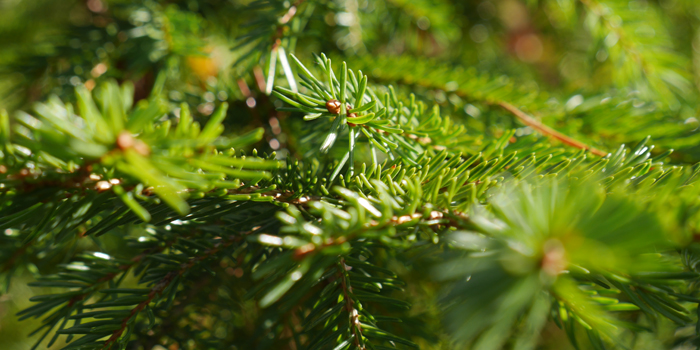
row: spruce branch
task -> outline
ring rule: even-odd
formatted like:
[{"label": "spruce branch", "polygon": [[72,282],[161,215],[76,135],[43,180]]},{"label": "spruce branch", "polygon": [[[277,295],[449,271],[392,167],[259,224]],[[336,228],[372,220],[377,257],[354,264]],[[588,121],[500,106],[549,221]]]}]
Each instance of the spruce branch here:
[{"label": "spruce branch", "polygon": [[[244,35],[238,37],[234,51],[240,51],[240,55],[234,63],[234,67],[244,65],[246,72],[269,52],[267,78],[262,77],[259,66],[255,65],[256,79],[261,90],[269,95],[274,84],[274,80],[277,76],[277,62],[279,61],[291,89],[297,91],[296,83],[292,75],[291,68],[287,59],[287,52],[293,52],[297,42],[318,4],[313,1],[305,0],[298,0],[291,3],[282,3],[274,1],[257,1],[250,4],[247,10],[257,12],[254,20],[250,22],[251,29]],[[246,60],[250,63],[243,64]]]},{"label": "spruce branch", "polygon": [[[238,236],[225,239],[221,239],[215,243],[213,247],[202,252],[203,253],[190,258],[188,262],[181,264],[178,270],[168,272],[165,276],[152,286],[148,292],[147,298],[131,309],[129,315],[123,318],[121,322],[121,326],[113,331],[109,338],[104,342],[103,349],[110,349],[113,343],[119,340],[122,335],[133,318],[135,317],[145,308],[158,297],[162,297],[163,293],[172,283],[194,267],[197,264],[217,254],[222,250],[241,240],[243,236]],[[110,292],[119,293],[121,290],[110,290]]]},{"label": "spruce branch", "polygon": [[[646,157],[639,157],[642,153],[646,152],[645,144],[646,140],[643,141],[633,149],[631,153],[633,156],[629,159],[624,160],[624,152],[618,152],[609,159],[598,160],[593,164],[602,162],[603,164],[607,164],[610,171],[613,171],[614,175],[609,178],[602,181],[601,184],[612,190],[625,183],[624,181],[619,181],[611,182],[610,179],[615,179],[619,176],[625,176],[636,171],[633,169],[640,169],[639,166],[645,164]],[[600,318],[596,318],[584,320],[585,318],[590,317],[590,313],[579,317],[576,313],[581,311],[570,310],[568,311],[560,311],[571,313],[569,317],[563,316],[566,320],[578,320],[580,321],[575,321],[577,325],[582,325],[585,327],[590,327],[592,323],[597,324],[600,329],[591,331],[591,336],[595,339],[609,339],[612,337],[611,333],[606,333],[606,325],[611,321],[607,321],[607,317],[602,312]],[[420,222],[412,221],[410,219],[417,217],[412,215],[406,216],[399,216],[393,215],[389,221],[377,220],[377,223],[385,222],[387,224],[391,226],[395,225],[396,229],[411,227],[414,225],[420,225]],[[592,300],[595,303],[601,303],[603,310],[613,311],[636,310],[639,306],[617,302],[610,306],[609,299],[593,297]],[[541,263],[544,270],[553,271],[552,274],[557,275],[557,271],[562,268],[560,262],[556,256],[557,249],[553,249],[552,251],[546,254]],[[314,248],[312,249],[306,244],[297,249],[295,256],[299,258],[307,259],[313,256],[310,252],[321,252],[325,248]],[[602,283],[599,278],[588,277],[583,275],[576,274],[575,276],[585,281],[594,281],[597,283]],[[560,292],[560,295],[565,296],[568,298],[580,298],[575,296],[577,292],[566,288],[562,290],[569,290],[569,292]],[[473,222],[472,223],[460,224],[464,226],[456,226],[456,228],[461,229],[467,228],[470,230],[476,230]],[[654,306],[662,310],[663,314],[672,315],[669,317],[676,317],[667,311],[666,306]],[[371,188],[380,189],[386,186],[378,182],[374,182]],[[683,182],[689,175],[687,172],[682,176],[673,181]],[[372,224],[364,229],[369,230],[380,229],[382,226],[374,226],[377,224]],[[371,197],[365,197],[372,203],[386,203],[386,200],[377,201]],[[374,193],[369,187],[357,187],[358,189],[362,188],[361,192],[370,191],[367,193]],[[411,192],[406,198],[420,198],[421,196],[417,196],[415,192]],[[613,277],[606,273],[602,273],[608,279],[618,279],[621,277]],[[424,222],[427,225],[434,225],[434,223],[439,223],[440,221],[435,222],[434,220]],[[581,188],[588,188],[585,181],[576,186],[581,186]],[[531,317],[541,318],[541,312],[539,311]],[[468,217],[483,217],[483,214],[472,214]],[[602,217],[606,217],[605,211],[596,214]],[[342,241],[352,242],[353,240],[350,236]],[[362,233],[362,236],[369,235],[368,238],[373,236],[368,232]],[[670,276],[676,276],[673,272],[668,273],[669,278],[676,278]],[[652,225],[648,224],[641,224],[649,229]],[[529,207],[538,208],[541,206],[533,204]],[[343,231],[347,232],[347,227],[341,225]],[[573,303],[586,303],[589,301],[580,301],[580,300]],[[590,173],[584,168],[582,174]],[[450,225],[450,221],[444,223],[448,228]],[[317,205],[312,205],[311,208],[321,208]],[[574,171],[568,174],[574,175],[579,172]],[[397,202],[402,203],[401,198],[396,198]],[[644,181],[638,181],[637,186],[641,185]],[[312,228],[308,227],[309,232],[315,232]],[[283,219],[286,223],[291,223],[290,219],[287,220]],[[593,219],[589,221],[594,222],[600,221],[597,219]],[[531,341],[523,339],[523,342],[531,343]],[[269,237],[270,242],[277,240]],[[546,310],[539,306],[536,307],[540,310]],[[640,190],[649,188],[647,187],[640,187]],[[379,215],[378,213],[384,211],[381,209],[375,214]],[[327,246],[332,248],[335,244],[331,244]],[[625,327],[634,327],[630,325],[625,325]],[[493,335],[498,336],[501,332]],[[325,217],[327,216],[319,215],[319,217]],[[552,171],[558,167],[553,167]],[[382,217],[390,217],[388,216],[382,215]],[[476,229],[478,232],[478,226],[477,224]],[[286,238],[281,240],[282,241],[286,241]],[[448,201],[449,204],[454,201]],[[527,217],[527,215],[523,215],[522,217]],[[635,251],[633,248],[629,251]],[[581,271],[587,271],[585,268]],[[498,328],[502,331],[503,331],[503,328]],[[325,230],[320,231],[325,233]],[[302,245],[302,242],[297,243]],[[605,267],[610,269],[610,266]],[[601,341],[608,341],[606,340],[598,340]],[[585,192],[587,190],[581,190]],[[360,209],[361,205],[357,209]],[[682,313],[687,311],[681,311]],[[267,242],[268,238],[265,239]]]},{"label": "spruce branch", "polygon": [[[218,110],[200,132],[198,123],[192,121],[186,104],[182,109],[183,117],[175,130],[171,133],[169,120],[155,127],[146,127],[148,123],[162,116],[163,106],[156,95],[148,103],[142,102],[127,116],[130,104],[123,105],[124,98],[115,84],[106,84],[98,91],[102,99],[102,111],[98,110],[89,93],[83,88],[78,89],[80,116],[73,115],[70,108],[55,99],[50,106],[38,104],[38,120],[28,114],[17,119],[25,127],[36,131],[33,137],[23,132],[14,134],[17,141],[31,152],[27,158],[19,156],[6,176],[10,185],[17,185],[28,178],[18,164],[31,161],[40,164],[33,179],[23,189],[29,191],[38,188],[55,185],[72,187],[92,184],[88,180],[99,179],[110,173],[111,182],[99,181],[94,185],[97,192],[111,189],[146,222],[151,216],[134,198],[134,193],[122,187],[135,188],[139,184],[149,187],[162,200],[182,214],[190,210],[182,197],[187,197],[188,189],[211,191],[215,186],[234,187],[241,179],[257,181],[270,175],[264,171],[255,172],[241,169],[267,169],[276,167],[277,162],[268,162],[257,159],[236,159],[216,150],[251,142],[261,138],[259,130],[236,140],[218,137],[223,130],[222,121],[226,113],[226,103]],[[62,139],[73,146],[65,150],[61,147],[49,149],[44,144],[55,138]],[[83,131],[78,129],[75,123],[87,123],[89,130]],[[93,154],[83,154],[86,147],[98,150]],[[202,169],[210,173],[197,174],[196,169]],[[179,158],[178,152],[186,156],[185,160]]]},{"label": "spruce branch", "polygon": [[351,288],[348,284],[346,277],[346,273],[349,268],[345,263],[345,259],[340,259],[338,265],[339,273],[339,277],[341,281],[341,288],[343,292],[343,297],[346,304],[345,308],[348,314],[352,337],[351,337],[355,344],[356,348],[361,350],[365,349],[364,343],[364,339],[362,335],[362,325],[360,321],[358,312],[354,306],[354,302],[350,295],[352,293]]},{"label": "spruce branch", "polygon": [[[572,322],[596,333],[595,339],[615,339],[616,325],[627,327],[625,322],[620,323],[605,311],[646,310],[649,302],[656,312],[684,325],[688,322],[688,311],[664,296],[664,305],[655,297],[631,295],[631,304],[618,302],[633,279],[654,275],[650,270],[657,270],[660,276],[692,277],[693,273],[679,271],[671,265],[665,265],[655,257],[633,253],[668,245],[658,224],[632,204],[617,196],[606,197],[599,208],[593,197],[597,191],[586,182],[564,193],[557,190],[561,184],[544,181],[535,185],[522,184],[519,190],[491,201],[492,208],[484,209],[494,213],[501,225],[481,221],[485,216],[483,211],[470,213],[476,231],[486,236],[467,232],[455,232],[453,238],[457,248],[475,252],[473,257],[456,259],[435,270],[444,279],[455,279],[457,285],[447,292],[445,302],[451,305],[449,321],[455,324],[455,335],[463,341],[493,349],[501,347],[508,331],[503,327],[510,322],[516,322],[517,316],[513,312],[519,308],[524,313],[542,290],[547,290],[560,305],[558,311],[561,324]],[[491,327],[475,318],[462,318],[461,313],[485,317],[487,300],[503,299],[511,299],[510,310],[501,310],[498,314],[505,316]],[[590,258],[588,244],[608,246],[609,255]],[[654,228],[651,234],[636,239],[623,237],[635,231],[634,227]],[[560,199],[577,203],[578,209],[561,209]],[[501,247],[505,242],[495,238],[504,234],[509,245],[519,242],[517,249]],[[484,249],[494,253],[481,257],[481,263],[475,262],[477,252]],[[567,245],[572,241],[565,236],[570,235],[582,235],[575,247]],[[493,285],[494,290],[477,293],[471,289],[488,285]],[[462,273],[471,274],[473,283],[458,282]],[[474,300],[463,299],[459,296],[466,292],[481,296]],[[617,219],[625,220],[616,227],[606,224]],[[563,211],[555,215],[543,215],[542,211]],[[615,219],[610,216],[611,209],[621,214]],[[586,216],[573,220],[567,219],[567,215]],[[497,261],[520,261],[514,265],[501,263]],[[539,277],[530,274],[528,268],[534,268]],[[493,295],[496,290],[505,294]],[[527,259],[535,259],[530,266]],[[512,270],[517,265],[523,269]],[[547,312],[546,307],[537,312]],[[493,307],[504,307],[498,303]]]},{"label": "spruce branch", "polygon": [[589,151],[593,154],[603,157],[607,156],[608,153],[599,150],[588,146],[549,127],[537,120],[531,117],[519,109],[506,102],[500,101],[497,104],[515,116],[526,125],[531,127],[544,135],[553,137],[563,143],[576,148]]},{"label": "spruce branch", "polygon": [[[66,272],[59,273],[54,275],[40,277],[38,281],[30,283],[31,286],[46,287],[79,288],[56,296],[40,296],[32,300],[40,303],[17,313],[22,319],[32,317],[37,318],[57,306],[65,305],[43,320],[44,324],[32,333],[33,334],[44,328],[48,329],[32,348],[37,348],[42,341],[59,322],[63,320],[56,334],[49,343],[48,347],[53,344],[69,319],[77,320],[74,326],[78,325],[81,318],[70,315],[74,312],[81,309],[107,282],[113,288],[118,286],[135,266],[141,263],[152,254],[158,253],[168,249],[180,239],[184,239],[187,235],[182,237],[171,237],[160,244],[153,242],[147,244],[131,242],[133,246],[141,248],[143,252],[128,260],[115,258],[107,254],[99,252],[84,254],[78,257],[78,261],[83,261],[83,264],[70,264],[65,266]],[[69,335],[68,342],[73,337]]]},{"label": "spruce branch", "polygon": [[[38,293],[19,318],[35,318],[50,347],[66,334],[65,349],[187,348],[324,349],[470,348],[484,350],[561,347],[558,337],[539,338],[558,326],[575,348],[632,348],[638,336],[679,347],[695,346],[700,273],[700,194],[697,159],[696,102],[686,81],[693,23],[682,11],[693,13],[698,6],[685,2],[533,1],[528,8],[517,2],[404,1],[256,1],[241,3],[226,1],[91,1],[72,4],[87,12],[59,23],[41,20],[29,28],[23,11],[0,11],[0,35],[16,21],[24,28],[0,36],[7,53],[0,60],[18,73],[0,80],[0,102],[12,109],[30,100],[39,102],[29,111],[0,114],[0,273],[5,277],[40,274],[33,286],[52,289]],[[247,149],[263,137],[262,128],[246,133],[251,125],[268,127],[263,117],[269,115],[275,153]],[[12,10],[41,7],[40,3],[3,4]],[[311,57],[310,48],[326,51],[303,65],[297,57]],[[248,77],[262,93],[260,98],[250,91]],[[36,88],[8,96],[15,86]],[[54,30],[59,36],[30,41]],[[63,7],[46,3],[47,12]],[[231,88],[236,78],[242,94]],[[22,53],[28,41],[37,45]]]},{"label": "spruce branch", "polygon": [[[436,70],[432,66],[429,72],[425,67],[416,67],[414,63],[388,58],[384,58],[380,61],[387,60],[386,65],[394,67],[373,71],[379,71],[378,76],[372,76],[372,80],[400,82],[409,85],[415,85],[452,92],[468,101],[482,103],[488,106],[497,106],[505,110],[526,125],[546,136],[550,136],[567,145],[580,149],[587,150],[596,155],[604,157],[607,153],[591,147],[573,138],[563,134],[535,119],[514,105],[515,104],[527,106],[531,109],[540,107],[545,108],[543,103],[537,101],[536,93],[530,93],[525,96],[514,94],[512,83],[507,80],[499,79],[492,81],[484,81],[487,77],[483,76],[479,77],[470,72],[457,72],[457,77],[451,69]],[[396,66],[409,64],[413,67],[397,70]],[[503,99],[503,95],[514,100],[510,102]],[[358,65],[367,66],[367,62],[359,61]],[[486,85],[486,89],[479,84]]]},{"label": "spruce branch", "polygon": [[355,142],[364,135],[372,145],[393,159],[401,158],[415,165],[416,158],[427,146],[439,150],[457,144],[464,139],[464,127],[454,123],[448,118],[440,117],[437,107],[426,113],[424,106],[412,97],[410,103],[406,105],[399,101],[392,87],[384,95],[382,100],[367,84],[367,76],[360,73],[357,75],[344,64],[340,72],[340,80],[336,78],[329,59],[322,55],[317,57],[317,61],[322,67],[327,82],[323,83],[310,72],[296,57],[291,56],[301,72],[302,85],[307,87],[309,94],[302,94],[278,87],[273,93],[279,98],[294,107],[279,109],[307,113],[305,120],[332,119],[330,126],[319,149],[323,153],[328,152],[345,130],[349,127],[349,149],[342,158],[331,180],[337,176],[346,162],[350,161],[349,172],[354,168]]},{"label": "spruce branch", "polygon": [[[203,236],[194,234],[186,229],[175,228],[176,233],[165,230],[155,230],[156,237],[161,236],[159,241],[134,242],[134,247],[144,249],[142,253],[129,260],[119,260],[102,253],[96,253],[86,261],[91,263],[90,269],[75,264],[66,266],[76,272],[72,274],[61,273],[43,278],[37,285],[60,287],[74,287],[74,282],[66,283],[72,279],[90,283],[80,290],[54,295],[38,297],[33,300],[44,302],[21,312],[24,317],[37,317],[48,311],[47,307],[56,306],[55,300],[66,305],[51,316],[50,321],[39,329],[50,326],[49,332],[61,319],[65,320],[56,334],[86,334],[83,337],[69,344],[66,349],[88,346],[109,349],[115,346],[122,348],[127,344],[137,316],[145,310],[149,313],[151,328],[153,324],[151,309],[163,301],[166,308],[171,305],[177,291],[177,284],[182,283],[191,270],[198,268],[206,268],[204,263],[210,260],[230,253],[232,244],[243,242],[247,233],[230,234],[225,237],[213,237],[209,234]],[[125,288],[118,286],[132,268],[135,274],[142,274],[140,283],[151,286],[145,289]],[[99,292],[104,296],[95,302],[90,302],[89,297]],[[73,327],[64,329],[67,319],[77,320]],[[176,251],[191,253],[193,248],[196,254],[186,257]],[[90,318],[97,318],[102,320],[83,323],[79,321]],[[106,281],[110,284],[109,288],[97,290]],[[83,309],[103,309],[107,309],[83,313]],[[117,275],[121,276],[116,283],[111,282]],[[129,310],[119,309],[123,306],[130,306]],[[118,264],[113,266],[106,264],[113,262]],[[127,296],[118,297],[119,293]],[[77,310],[76,315],[70,315]]]}]

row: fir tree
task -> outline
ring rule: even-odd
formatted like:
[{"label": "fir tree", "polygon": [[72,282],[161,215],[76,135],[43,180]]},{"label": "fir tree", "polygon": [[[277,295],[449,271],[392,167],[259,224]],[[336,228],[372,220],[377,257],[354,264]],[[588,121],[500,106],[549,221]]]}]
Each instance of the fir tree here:
[{"label": "fir tree", "polygon": [[0,301],[0,349],[475,349],[692,349],[700,346],[700,212],[698,107],[700,3],[692,0],[373,0],[174,0],[0,1],[0,277],[4,283]]}]

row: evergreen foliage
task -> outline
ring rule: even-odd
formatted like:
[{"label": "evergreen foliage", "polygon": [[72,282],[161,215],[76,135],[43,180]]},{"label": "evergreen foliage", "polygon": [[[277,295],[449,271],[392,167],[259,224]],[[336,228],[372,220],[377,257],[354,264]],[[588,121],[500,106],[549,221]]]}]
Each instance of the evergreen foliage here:
[{"label": "evergreen foliage", "polygon": [[[475,349],[688,349],[700,347],[700,156],[698,124],[698,61],[700,4],[690,0],[417,0],[254,0],[115,0],[0,1],[0,279],[0,349]],[[14,335],[11,329],[33,327]]]}]

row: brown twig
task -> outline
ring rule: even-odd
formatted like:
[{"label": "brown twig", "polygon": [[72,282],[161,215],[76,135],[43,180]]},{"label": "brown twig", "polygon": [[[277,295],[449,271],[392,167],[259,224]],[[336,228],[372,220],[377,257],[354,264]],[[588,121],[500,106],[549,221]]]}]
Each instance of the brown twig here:
[{"label": "brown twig", "polygon": [[[497,100],[475,96],[467,91],[458,89],[453,92],[459,97],[474,101],[480,102],[490,106],[498,106],[506,110],[527,125],[544,135],[553,137],[565,144],[574,147],[590,151],[591,153],[602,157],[607,156],[608,153],[589,146],[561,133],[549,127],[528,115],[524,112],[506,101]],[[419,79],[412,79],[408,80],[404,78],[393,79],[389,77],[374,77],[375,80],[392,80],[399,81],[407,85],[415,85],[433,89],[445,90],[445,86]]]},{"label": "brown twig", "polygon": [[504,101],[498,101],[496,104],[509,112],[525,124],[544,135],[552,137],[567,145],[581,149],[587,150],[596,155],[603,157],[608,154],[605,152],[589,146],[581,142],[563,134],[540,122],[514,106]]},{"label": "brown twig", "polygon": [[[150,254],[157,253],[162,251],[176,243],[177,238],[168,242],[164,245],[148,249],[142,253],[134,257],[127,263],[122,264],[117,267],[118,271],[109,273],[97,280],[91,285],[87,287],[87,291],[71,298],[68,305],[71,306],[75,303],[83,299],[92,292],[92,288],[97,286],[112,279],[118,275],[126,272],[132,267],[140,262]],[[182,237],[190,237],[186,235]]]},{"label": "brown twig", "polygon": [[114,331],[110,337],[103,346],[102,349],[107,349],[122,335],[131,319],[152,302],[155,297],[162,294],[165,289],[174,281],[176,277],[180,276],[193,267],[196,263],[206,259],[214,255],[223,249],[238,241],[242,240],[244,235],[229,237],[228,239],[219,242],[212,248],[207,250],[201,255],[194,257],[188,262],[181,265],[179,270],[169,272],[156,284],[152,287],[147,299],[143,301],[131,310],[130,314],[123,319],[120,328]]},{"label": "brown twig", "polygon": [[68,306],[72,306],[77,302],[84,299],[85,297],[93,291],[92,289],[103,283],[108,281],[112,279],[121,273],[125,273],[132,267],[139,262],[145,257],[147,256],[147,253],[143,253],[133,258],[132,258],[130,262],[117,266],[118,272],[111,272],[96,281],[88,287],[86,292],[77,295],[72,297],[68,302]]},{"label": "brown twig", "polygon": [[349,319],[351,330],[355,339],[355,345],[358,350],[363,350],[366,348],[361,344],[362,334],[361,323],[360,323],[358,311],[354,307],[354,302],[350,295],[352,292],[352,287],[347,285],[346,277],[347,267],[343,258],[341,258],[339,264],[339,271],[345,304],[346,310],[349,315]]},{"label": "brown twig", "polygon": [[424,220],[425,224],[429,222],[429,226],[439,226],[447,228],[465,228],[468,224],[469,218],[466,214],[458,212],[440,211],[430,209],[426,209],[425,212],[416,212],[410,215],[396,216],[392,216],[387,222],[381,223],[375,220],[370,220],[369,225],[364,225],[356,231],[348,232],[343,236],[329,239],[317,246],[311,242],[296,249],[293,256],[294,260],[302,260],[307,256],[327,247],[340,245],[359,236],[360,233],[366,230],[406,224],[415,221],[414,225],[418,225],[420,220]]},{"label": "brown twig", "polygon": [[130,314],[123,319],[120,328],[114,331],[110,337],[105,343],[102,349],[107,349],[122,335],[128,324],[129,320],[135,316],[153,300],[157,295],[161,294],[166,287],[171,283],[178,274],[175,272],[169,272],[161,281],[152,288],[148,295],[148,298],[142,302],[138,304],[135,308],[131,310]]}]

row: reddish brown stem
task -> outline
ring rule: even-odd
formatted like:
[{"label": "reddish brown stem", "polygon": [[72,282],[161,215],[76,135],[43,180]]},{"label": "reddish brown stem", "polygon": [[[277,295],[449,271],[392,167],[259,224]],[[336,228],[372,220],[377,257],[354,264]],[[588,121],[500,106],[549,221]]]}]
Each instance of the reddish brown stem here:
[{"label": "reddish brown stem", "polygon": [[134,317],[142,310],[151,303],[156,296],[161,294],[170,284],[178,276],[183,274],[194,266],[198,262],[206,259],[216,254],[222,249],[227,247],[234,243],[243,239],[244,235],[233,237],[222,242],[217,243],[214,247],[204,252],[205,253],[192,259],[188,262],[182,264],[179,270],[168,272],[157,284],[152,287],[147,299],[143,301],[131,310],[131,313],[122,320],[121,327],[113,332],[109,339],[105,343],[102,349],[108,349],[123,333],[126,329],[129,321]]},{"label": "reddish brown stem", "polygon": [[341,257],[340,264],[340,271],[339,271],[343,293],[344,300],[346,304],[345,306],[349,316],[350,327],[355,339],[355,344],[356,348],[360,350],[364,350],[366,348],[361,344],[362,334],[361,325],[359,319],[359,315],[357,311],[354,307],[354,302],[350,296],[350,294],[352,291],[351,287],[347,285],[346,277],[347,265],[345,264],[345,260]]},{"label": "reddish brown stem", "polygon": [[526,125],[545,135],[550,136],[567,145],[581,149],[587,150],[596,155],[603,157],[608,154],[605,152],[589,146],[581,142],[559,132],[540,122],[514,106],[504,101],[498,101],[498,105],[512,114]]}]

